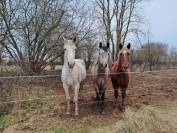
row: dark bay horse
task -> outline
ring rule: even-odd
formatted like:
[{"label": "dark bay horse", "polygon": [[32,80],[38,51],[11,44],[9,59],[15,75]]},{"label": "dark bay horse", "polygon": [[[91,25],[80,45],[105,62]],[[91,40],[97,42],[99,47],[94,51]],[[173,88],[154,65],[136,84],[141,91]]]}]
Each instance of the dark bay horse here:
[{"label": "dark bay horse", "polygon": [[111,68],[111,79],[114,90],[114,94],[116,102],[117,104],[119,93],[119,89],[120,87],[122,99],[121,108],[119,109],[124,110],[125,110],[124,102],[126,95],[126,91],[128,87],[130,75],[130,49],[131,45],[130,43],[125,47],[124,48],[122,44],[119,45],[119,51],[117,60],[114,62]]},{"label": "dark bay horse", "polygon": [[96,113],[98,114],[102,114],[103,112],[104,106],[105,90],[107,89],[109,76],[109,43],[107,43],[107,46],[102,46],[102,43],[100,43],[99,46],[99,54],[98,59],[95,63],[92,68],[93,79],[93,83],[96,94]]}]

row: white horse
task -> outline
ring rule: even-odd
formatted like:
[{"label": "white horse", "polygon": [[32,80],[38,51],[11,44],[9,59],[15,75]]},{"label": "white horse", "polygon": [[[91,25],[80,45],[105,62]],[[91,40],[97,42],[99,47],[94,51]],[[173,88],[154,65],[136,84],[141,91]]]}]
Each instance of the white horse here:
[{"label": "white horse", "polygon": [[70,115],[70,98],[69,89],[71,86],[74,90],[74,98],[73,100],[75,104],[75,115],[77,116],[79,114],[78,111],[78,98],[79,90],[81,86],[81,82],[83,82],[86,77],[86,69],[84,61],[80,59],[75,59],[76,41],[77,41],[75,37],[73,40],[68,40],[63,37],[64,41],[64,66],[63,64],[61,79],[63,83],[63,86],[65,93],[67,104],[66,114]]}]

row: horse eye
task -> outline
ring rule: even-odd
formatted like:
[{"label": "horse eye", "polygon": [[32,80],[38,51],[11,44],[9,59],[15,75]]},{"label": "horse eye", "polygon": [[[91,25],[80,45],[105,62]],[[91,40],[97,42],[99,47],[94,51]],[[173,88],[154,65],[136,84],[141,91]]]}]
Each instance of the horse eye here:
[{"label": "horse eye", "polygon": [[65,51],[66,51],[65,47],[64,50]]}]

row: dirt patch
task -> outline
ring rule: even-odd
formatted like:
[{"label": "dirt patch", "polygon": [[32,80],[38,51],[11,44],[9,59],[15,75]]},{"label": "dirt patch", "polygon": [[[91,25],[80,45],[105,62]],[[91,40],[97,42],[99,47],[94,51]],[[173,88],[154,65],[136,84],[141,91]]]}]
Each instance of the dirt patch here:
[{"label": "dirt patch", "polygon": [[[80,103],[79,111],[81,115],[77,118],[71,116],[69,117],[64,115],[65,109],[65,98],[61,83],[58,77],[57,78],[43,79],[36,79],[26,80],[28,81],[22,80],[28,83],[28,90],[38,89],[40,92],[40,94],[47,95],[58,95],[54,99],[40,108],[32,112],[33,113],[29,112],[30,115],[26,116],[26,109],[22,115],[22,121],[12,126],[11,126],[4,130],[5,133],[14,130],[13,132],[18,131],[19,133],[28,132],[52,132],[56,131],[57,132],[64,131],[68,130],[81,132],[82,130],[87,131],[88,127],[95,128],[110,125],[120,120],[124,117],[124,113],[120,112],[118,109],[113,107],[114,96],[111,81],[106,92],[105,114],[101,116],[96,116],[94,108],[94,101],[95,95],[94,90],[92,86],[92,82],[90,77],[87,78],[84,85],[84,90],[81,91],[83,99]],[[166,102],[176,101],[177,99],[176,94],[177,96],[177,71],[173,70],[174,71],[166,71],[157,73],[131,74],[131,81],[128,89],[126,102],[126,106],[131,109],[139,110],[145,105],[155,105],[159,103]],[[32,93],[33,96],[39,93]],[[24,83],[22,87],[25,87]],[[74,111],[73,108],[72,106],[72,111]]]}]

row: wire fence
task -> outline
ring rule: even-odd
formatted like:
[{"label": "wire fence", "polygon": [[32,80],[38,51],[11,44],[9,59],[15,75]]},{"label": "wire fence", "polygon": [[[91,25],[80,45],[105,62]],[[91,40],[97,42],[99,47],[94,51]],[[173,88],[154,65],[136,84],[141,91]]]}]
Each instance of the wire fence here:
[{"label": "wire fence", "polygon": [[[65,97],[65,94],[57,94],[59,95],[55,95],[47,96],[39,98],[25,99],[16,100],[4,102],[0,102],[0,104],[6,104],[10,103],[25,102],[29,101],[42,100],[52,98],[61,97]],[[146,86],[132,87],[130,88],[129,86],[129,89],[140,89],[144,87],[156,87],[165,86],[169,86],[169,84],[159,84],[157,85],[150,85]],[[83,96],[84,95],[91,94],[95,94],[95,91],[91,91],[93,92],[88,92],[80,93],[78,94]],[[113,92],[115,91],[113,90],[106,90],[106,93]],[[170,86],[174,86],[177,84],[170,84]],[[84,104],[88,104],[86,103],[81,103],[80,105]]]},{"label": "wire fence", "polygon": [[[125,73],[136,74],[141,74],[152,73],[167,72],[170,70],[171,71],[172,70],[176,71],[177,69],[175,66],[174,68],[172,68],[164,70],[159,70],[149,71],[145,71],[131,72],[122,72],[110,73],[112,72],[108,73],[99,73],[99,75],[103,75],[107,74],[112,75]],[[0,79],[9,79],[24,78],[42,78],[57,77],[61,77],[61,75],[57,74],[59,75],[42,75],[28,76],[8,76],[0,77]],[[92,76],[95,74],[90,73],[87,73],[87,76]]]},{"label": "wire fence", "polygon": [[[62,108],[65,104],[65,96],[60,78],[61,75],[41,75],[37,76],[24,76],[0,77],[0,90],[1,88],[0,97],[0,114],[3,114],[7,112],[12,112],[13,110],[17,111],[21,110],[36,109],[36,110],[45,106],[47,106],[51,102],[49,101],[54,102],[55,100],[55,104],[59,101],[62,106]],[[149,89],[147,88],[154,88],[161,87],[159,88],[172,87],[177,86],[177,69],[169,69],[165,70],[150,71],[140,72],[129,72],[132,76],[128,90],[135,91],[144,91]],[[84,90],[80,90],[82,91],[78,94],[84,97],[84,101],[81,101],[79,104],[80,106],[94,104],[97,102],[93,100],[95,96],[95,91],[92,85],[92,81],[91,77],[94,75],[90,74],[87,74],[87,78],[84,85]],[[113,102],[114,100],[114,91],[112,88],[111,82],[109,80],[109,86],[106,92],[107,100],[106,98],[105,102]],[[134,98],[132,97],[137,97],[136,95],[132,95],[129,97]],[[112,74],[122,74],[120,73],[109,73]],[[149,76],[145,75],[147,74],[151,75]],[[56,99],[60,100],[56,101]],[[167,74],[170,73],[170,75]],[[29,108],[27,107],[30,106]]]}]

